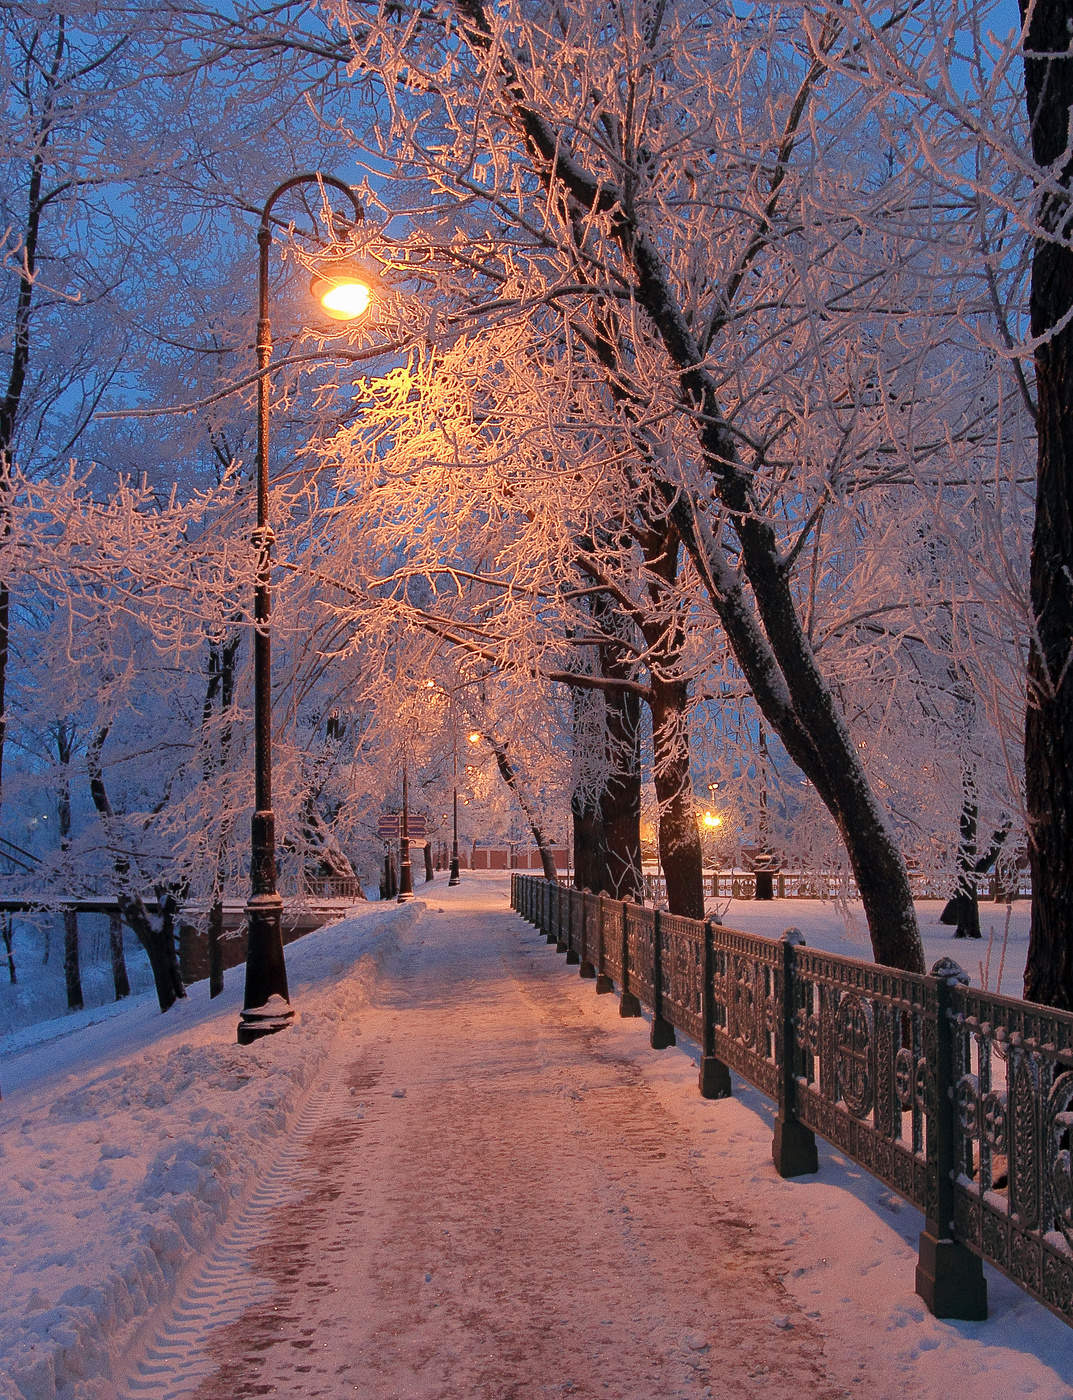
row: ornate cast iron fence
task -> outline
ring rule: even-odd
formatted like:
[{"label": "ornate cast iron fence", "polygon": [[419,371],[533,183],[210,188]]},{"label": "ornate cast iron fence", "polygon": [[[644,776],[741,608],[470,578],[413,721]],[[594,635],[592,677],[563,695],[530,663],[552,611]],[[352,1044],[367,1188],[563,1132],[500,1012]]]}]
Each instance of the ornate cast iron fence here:
[{"label": "ornate cast iron fence", "polygon": [[636,1017],[643,1003],[652,1011],[651,1044],[658,1049],[675,1043],[676,1029],[701,1046],[700,1092],[711,1099],[731,1094],[731,1068],[777,1103],[772,1155],[779,1174],[791,1176],[817,1171],[817,1133],[919,1208],[925,1217],[916,1276],[916,1290],[938,1316],[978,1319],[987,1315],[982,1259],[991,1263],[1073,1325],[1073,1015],[972,989],[958,965],[943,959],[924,977],[809,949],[795,929],[776,941],[546,882],[540,877],[513,875],[511,906],[533,923],[603,992],[619,988],[621,1014]]},{"label": "ornate cast iron fence", "polygon": [[[772,893],[775,898],[816,898],[825,900],[857,897],[856,884],[849,875],[839,872],[781,870],[773,872]],[[746,900],[755,898],[755,873],[748,871],[706,871],[704,878],[705,892],[710,898]],[[978,882],[980,898],[1003,904],[1010,899],[1031,897],[1031,881],[1023,871],[1014,879],[1005,881],[992,874],[980,877]],[[950,892],[948,884],[919,873],[909,876],[914,898],[946,898]],[[666,898],[666,883],[663,875],[646,873],[643,878],[646,902],[658,902]]]}]

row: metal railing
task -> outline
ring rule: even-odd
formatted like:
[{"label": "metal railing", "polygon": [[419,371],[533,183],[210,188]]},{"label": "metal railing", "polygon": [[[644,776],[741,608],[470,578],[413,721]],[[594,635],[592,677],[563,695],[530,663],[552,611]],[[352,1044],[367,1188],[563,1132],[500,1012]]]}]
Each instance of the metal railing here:
[{"label": "metal railing", "polygon": [[[851,875],[836,871],[779,870],[771,872],[772,894],[777,898],[856,899],[859,893]],[[751,899],[755,897],[756,877],[753,871],[705,871],[703,883],[705,897],[715,899]],[[1008,900],[1031,897],[1031,880],[1025,872],[1014,881],[1004,882],[992,874],[978,880],[980,899],[1003,903]],[[952,891],[951,881],[913,871],[909,878],[914,899],[946,899]],[[646,902],[654,903],[666,900],[666,882],[663,874],[647,873],[642,876]]]},{"label": "metal railing", "polygon": [[937,1316],[976,1319],[986,1316],[986,1287],[980,1260],[992,1263],[1058,1315],[1073,1325],[1073,1014],[968,988],[966,974],[946,958],[927,977],[810,949],[795,929],[777,941],[521,875],[512,876],[511,904],[604,991],[619,987],[623,1015],[638,1015],[642,1002],[653,1011],[651,1042],[656,1049],[674,1043],[676,1028],[701,1047],[700,1090],[708,1098],[729,1096],[731,1068],[778,1104],[772,1153],[779,1174],[790,1177],[817,1170],[816,1133],[915,1205],[926,1217],[916,1275],[916,1290]]}]

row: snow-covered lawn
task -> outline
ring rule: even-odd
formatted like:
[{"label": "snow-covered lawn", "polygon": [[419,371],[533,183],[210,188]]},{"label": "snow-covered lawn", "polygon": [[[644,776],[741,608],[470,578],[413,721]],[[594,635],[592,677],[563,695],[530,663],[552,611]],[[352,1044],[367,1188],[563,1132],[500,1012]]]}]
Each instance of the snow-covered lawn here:
[{"label": "snow-covered lawn", "polygon": [[[242,1049],[233,1040],[242,994],[242,969],[229,972],[224,995],[210,1003],[205,983],[192,987],[188,1000],[161,1017],[151,991],[143,990],[119,1007],[105,1007],[19,1029],[0,1041],[0,1400],[112,1400],[121,1359],[142,1343],[137,1330],[250,1191],[304,1100],[339,1031],[354,1027],[383,958],[424,914],[421,897],[445,905],[501,908],[509,937],[536,938],[507,912],[504,877],[467,875],[458,890],[448,890],[442,877],[411,905],[373,905],[287,948],[288,971],[298,1016],[290,1031]],[[929,1317],[912,1291],[918,1215],[837,1154],[823,1149],[821,1176],[792,1184],[778,1180],[770,1164],[770,1105],[742,1085],[737,1098],[714,1106],[698,1098],[688,1047],[654,1055],[640,1023],[619,1021],[612,997],[598,998],[547,947],[548,976],[562,976],[563,996],[581,997],[615,1050],[636,1063],[684,1134],[681,1143],[701,1177],[742,1197],[743,1206],[790,1260],[787,1283],[809,1313],[820,1319],[845,1375],[856,1372],[855,1354],[867,1359],[857,1394],[939,1400],[953,1390],[985,1400],[1024,1394],[1054,1400],[1073,1394],[1073,1332],[998,1276],[990,1274],[992,1317],[986,1324],[943,1324]],[[812,945],[866,957],[862,922],[848,929],[837,909],[811,901],[741,902],[721,911],[725,924],[772,936],[798,925]],[[984,941],[959,943],[937,921],[939,903],[921,908],[929,961],[949,952],[978,978],[992,924],[990,985],[995,986],[1005,910],[983,911]],[[1027,933],[1027,907],[1014,906],[1003,989],[1016,994]]]}]

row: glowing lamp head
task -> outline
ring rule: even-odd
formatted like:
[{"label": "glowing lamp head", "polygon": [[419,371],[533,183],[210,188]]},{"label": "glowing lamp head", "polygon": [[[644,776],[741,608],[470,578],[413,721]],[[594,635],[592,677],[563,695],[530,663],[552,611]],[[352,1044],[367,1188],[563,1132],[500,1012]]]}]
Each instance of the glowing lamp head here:
[{"label": "glowing lamp head", "polygon": [[367,312],[372,300],[371,278],[355,263],[348,261],[336,261],[323,266],[312,279],[311,286],[312,292],[324,313],[332,319],[342,321],[355,319]]},{"label": "glowing lamp head", "polygon": [[703,816],[703,823],[706,828],[711,829],[716,829],[722,825],[722,817],[707,810]]}]

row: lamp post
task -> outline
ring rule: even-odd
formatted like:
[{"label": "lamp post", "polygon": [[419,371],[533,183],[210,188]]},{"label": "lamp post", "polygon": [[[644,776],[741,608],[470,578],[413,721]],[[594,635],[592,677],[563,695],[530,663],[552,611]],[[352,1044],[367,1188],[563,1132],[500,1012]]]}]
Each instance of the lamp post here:
[{"label": "lamp post", "polygon": [[460,869],[458,839],[458,777],[457,754],[457,715],[452,713],[452,843],[448,886],[457,886],[460,882]]},{"label": "lamp post", "polygon": [[409,839],[408,774],[408,755],[404,749],[402,775],[402,806],[400,840],[400,865],[399,888],[396,901],[401,904],[414,897]]},{"label": "lamp post", "polygon": [[[271,599],[270,586],[272,533],[269,524],[269,369],[272,345],[268,305],[268,266],[271,241],[271,211],[279,198],[294,188],[308,184],[331,187],[346,196],[353,207],[355,222],[360,222],[364,212],[351,188],[336,178],[318,173],[297,175],[281,183],[266,199],[257,234],[259,253],[257,349],[258,377],[257,520],[255,539],[257,566],[254,600],[254,752],[255,804],[251,832],[251,894],[245,910],[248,936],[244,1002],[237,1033],[238,1044],[245,1044],[288,1027],[294,1015],[289,999],[281,929],[282,900],[276,887],[275,834],[271,784]],[[334,319],[348,319],[361,314],[369,304],[370,290],[351,267],[335,264],[317,280],[314,289],[325,312]]]}]

